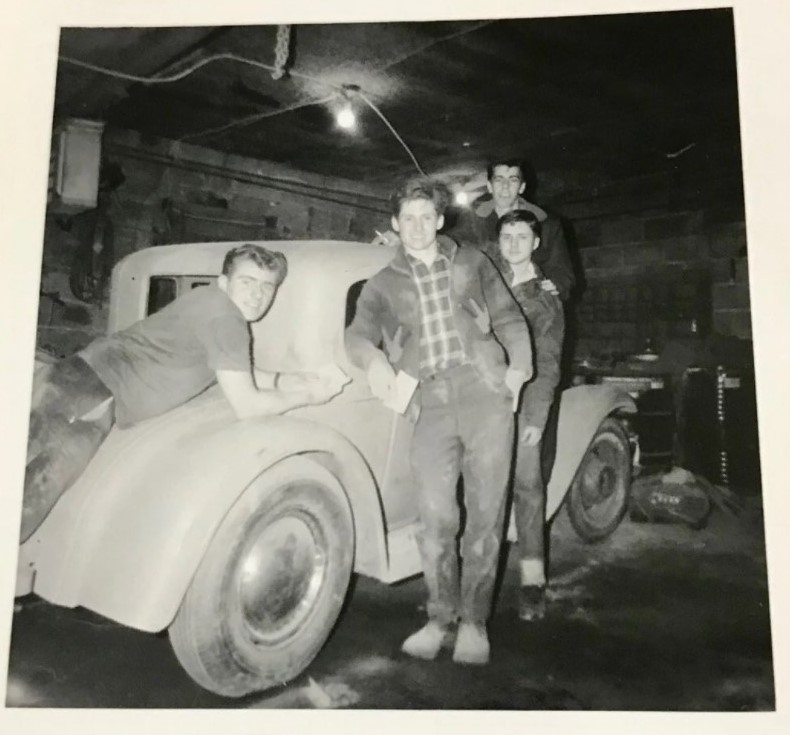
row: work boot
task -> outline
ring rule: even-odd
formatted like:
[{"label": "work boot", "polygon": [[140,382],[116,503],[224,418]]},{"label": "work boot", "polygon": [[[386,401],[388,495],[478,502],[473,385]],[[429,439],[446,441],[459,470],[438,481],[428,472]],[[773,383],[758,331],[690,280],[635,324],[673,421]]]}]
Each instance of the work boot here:
[{"label": "work boot", "polygon": [[541,619],[545,616],[546,602],[545,587],[537,585],[525,585],[520,587],[519,594],[519,604],[518,614],[520,619],[527,621],[532,621]]},{"label": "work boot", "polygon": [[462,622],[459,627],[453,655],[453,661],[462,664],[483,665],[489,663],[490,653],[490,646],[484,624],[464,623]]},{"label": "work boot", "polygon": [[435,659],[442,645],[448,637],[449,630],[447,626],[442,625],[435,621],[431,620],[423,627],[418,631],[407,638],[402,645],[401,650],[405,653],[411,656],[427,660],[431,660]]}]

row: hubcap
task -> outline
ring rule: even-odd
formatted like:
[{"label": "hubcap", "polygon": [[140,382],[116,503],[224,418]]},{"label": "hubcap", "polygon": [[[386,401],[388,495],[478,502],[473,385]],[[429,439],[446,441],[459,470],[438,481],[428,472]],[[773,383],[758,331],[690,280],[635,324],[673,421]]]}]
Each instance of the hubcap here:
[{"label": "hubcap", "polygon": [[237,587],[243,623],[256,643],[275,644],[290,637],[304,625],[318,596],[326,570],[327,558],[320,530],[308,515],[297,514],[285,516],[270,522],[256,534],[252,535],[254,540],[245,547],[237,567]]},{"label": "hubcap", "polygon": [[586,459],[585,470],[582,479],[582,484],[580,496],[586,513],[591,521],[604,525],[610,521],[612,513],[616,513],[619,506],[619,485],[618,476],[615,466],[618,456],[616,448],[600,438]]}]

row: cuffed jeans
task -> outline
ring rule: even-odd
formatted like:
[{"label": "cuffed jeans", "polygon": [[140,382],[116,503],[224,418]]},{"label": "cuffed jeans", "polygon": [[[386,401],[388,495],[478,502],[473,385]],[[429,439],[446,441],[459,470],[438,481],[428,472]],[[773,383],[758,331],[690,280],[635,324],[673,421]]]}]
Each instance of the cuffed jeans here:
[{"label": "cuffed jeans", "polygon": [[109,432],[114,422],[112,404],[90,421],[84,418],[113,395],[87,363],[76,355],[56,363],[41,368],[34,378],[33,402],[30,418],[20,539],[23,543],[38,528],[60,497],[82,473]]},{"label": "cuffed jeans", "polygon": [[[510,469],[514,424],[511,398],[488,387],[472,366],[464,366],[441,372],[439,376],[421,381],[421,412],[415,428],[410,457],[418,499],[419,529],[417,537],[428,593],[427,615],[442,625],[460,620],[481,625],[490,615],[504,524],[504,514]],[[458,555],[457,541],[461,518],[457,495],[457,482],[463,473],[466,522],[461,544],[462,570]]]},{"label": "cuffed jeans", "polygon": [[519,559],[523,561],[535,560],[543,567],[545,554],[545,486],[542,473],[541,460],[541,442],[534,446],[528,446],[518,441],[516,445],[516,459],[514,475],[514,507]]}]

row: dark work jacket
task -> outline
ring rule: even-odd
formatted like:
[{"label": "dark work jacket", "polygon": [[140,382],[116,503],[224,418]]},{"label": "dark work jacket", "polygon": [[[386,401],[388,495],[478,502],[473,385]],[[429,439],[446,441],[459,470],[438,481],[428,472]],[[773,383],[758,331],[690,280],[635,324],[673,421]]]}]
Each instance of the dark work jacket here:
[{"label": "dark work jacket", "polygon": [[[542,289],[539,283],[545,275],[536,267],[537,277],[510,287],[527,320],[532,337],[535,370],[533,377],[524,390],[519,414],[521,425],[533,426],[544,429],[560,378],[562,349],[564,337],[564,311],[560,298]],[[498,263],[507,282],[512,283],[512,269],[500,259]]]},{"label": "dark work jacket", "polygon": [[[451,303],[453,316],[467,359],[493,391],[508,394],[504,379],[508,365],[532,373],[532,352],[527,323],[522,312],[493,263],[475,248],[460,248],[450,239],[439,235],[437,239],[440,249],[451,261]],[[401,370],[419,379],[421,318],[419,293],[403,248],[399,246],[392,261],[366,282],[359,297],[353,322],[346,330],[346,347],[349,358],[356,366],[366,370],[374,356],[380,352],[378,345],[383,345],[385,355],[395,371]],[[419,387],[412,402],[419,407]],[[416,418],[416,413],[410,411],[407,415]]]},{"label": "dark work jacket", "polygon": [[[562,299],[567,300],[575,283],[575,278],[561,222],[558,217],[549,214],[541,208],[519,197],[517,208],[532,211],[541,223],[541,246],[533,253],[533,261],[542,271],[546,277],[554,282]],[[498,254],[498,240],[496,232],[498,218],[492,200],[486,200],[471,211],[467,210],[460,214],[456,223],[444,233],[463,245],[478,247],[494,259]]]}]

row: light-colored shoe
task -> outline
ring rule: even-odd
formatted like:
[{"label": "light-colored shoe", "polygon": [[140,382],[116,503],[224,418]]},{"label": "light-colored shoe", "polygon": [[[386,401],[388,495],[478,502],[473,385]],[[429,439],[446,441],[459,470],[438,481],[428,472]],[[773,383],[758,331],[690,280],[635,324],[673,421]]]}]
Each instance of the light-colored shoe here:
[{"label": "light-colored shoe", "polygon": [[469,623],[461,623],[458,630],[453,656],[453,662],[464,664],[481,665],[488,664],[490,657],[490,647],[485,626]]},{"label": "light-colored shoe", "polygon": [[421,629],[407,638],[402,645],[401,650],[405,653],[411,656],[427,660],[434,660],[438,654],[441,647],[448,637],[449,631],[448,627],[440,625],[438,622],[431,620]]}]

